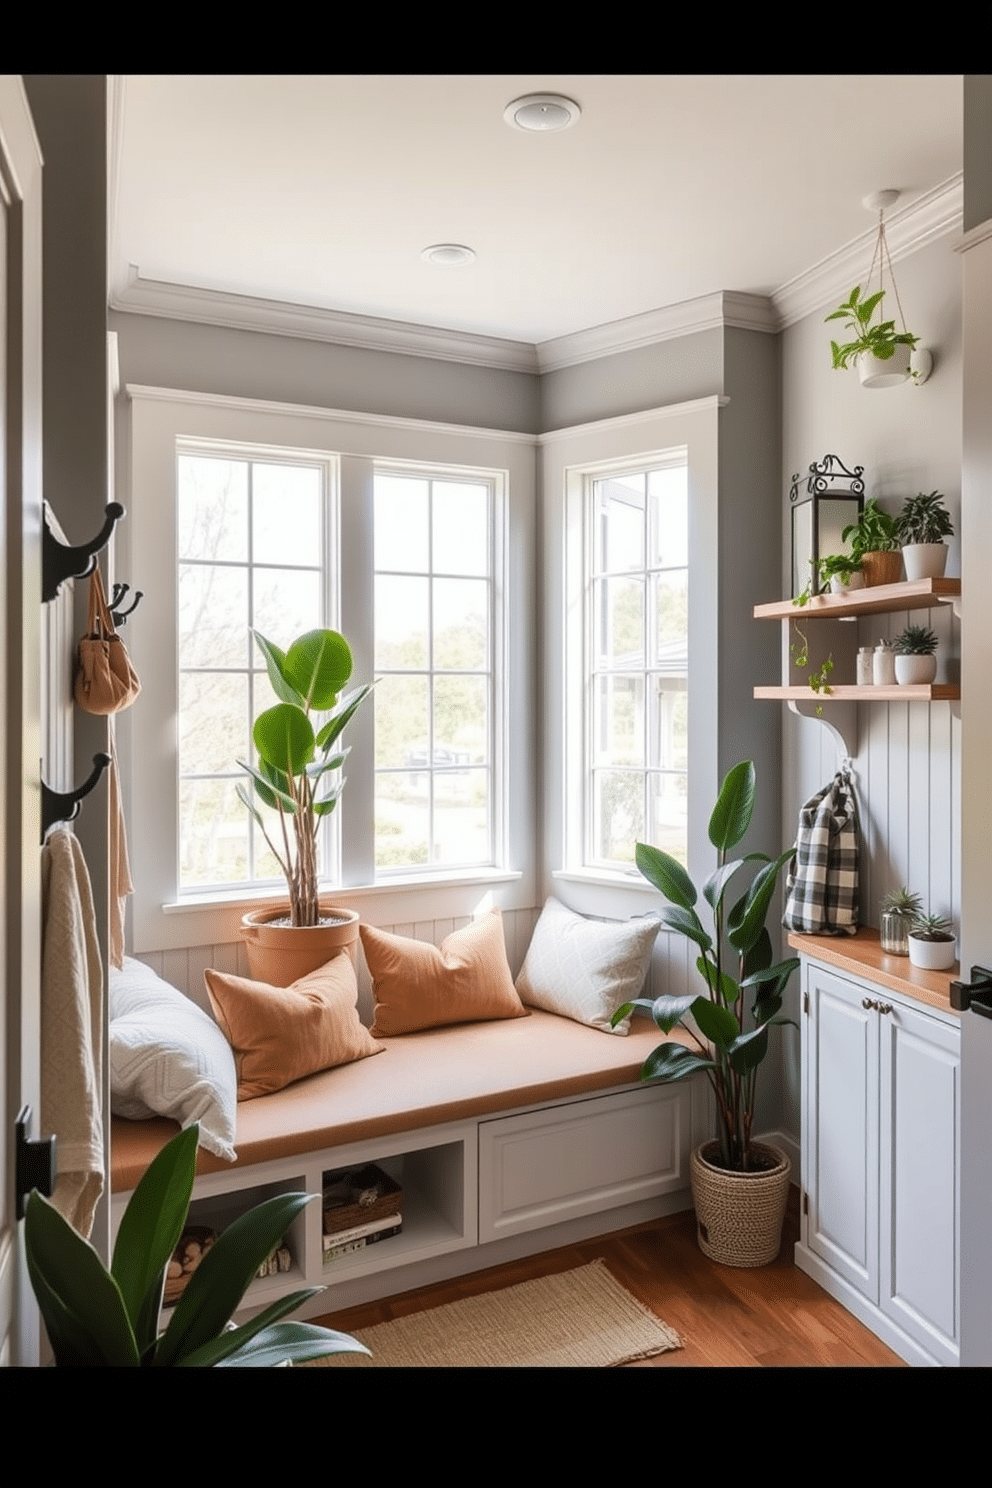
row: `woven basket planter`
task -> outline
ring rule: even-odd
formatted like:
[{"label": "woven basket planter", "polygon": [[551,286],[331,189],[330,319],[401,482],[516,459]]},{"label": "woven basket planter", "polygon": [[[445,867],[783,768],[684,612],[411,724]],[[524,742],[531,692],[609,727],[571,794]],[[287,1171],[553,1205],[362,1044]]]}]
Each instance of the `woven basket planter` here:
[{"label": "woven basket planter", "polygon": [[693,1150],[690,1162],[690,1182],[697,1222],[697,1241],[704,1255],[721,1264],[737,1267],[755,1267],[768,1264],[778,1257],[789,1186],[791,1165],[787,1156],[776,1147],[758,1143],[751,1143],[751,1153],[775,1161],[773,1168],[751,1173],[737,1173],[714,1166],[706,1157],[719,1156],[719,1144],[713,1140]]}]

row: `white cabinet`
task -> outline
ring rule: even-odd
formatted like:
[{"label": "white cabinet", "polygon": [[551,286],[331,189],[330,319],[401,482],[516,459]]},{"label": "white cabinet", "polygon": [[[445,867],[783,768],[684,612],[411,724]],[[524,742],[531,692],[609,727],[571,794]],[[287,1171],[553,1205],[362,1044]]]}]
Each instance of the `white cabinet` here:
[{"label": "white cabinet", "polygon": [[926,1006],[871,980],[852,977],[803,957],[803,1134],[802,1138],[803,1214],[795,1261],[910,1363],[957,1364],[959,1347],[958,1254],[960,1103],[958,1015]]}]

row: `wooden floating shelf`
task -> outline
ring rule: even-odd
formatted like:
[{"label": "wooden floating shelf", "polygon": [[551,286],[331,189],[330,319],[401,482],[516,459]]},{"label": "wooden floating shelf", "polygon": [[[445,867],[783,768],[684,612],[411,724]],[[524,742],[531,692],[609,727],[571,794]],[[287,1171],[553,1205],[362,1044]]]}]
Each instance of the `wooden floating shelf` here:
[{"label": "wooden floating shelf", "polygon": [[831,685],[829,692],[814,692],[808,685],[776,686],[754,686],[753,698],[813,702],[819,704],[848,701],[865,702],[955,701],[960,699],[960,687],[956,684],[934,684],[907,685]]},{"label": "wooden floating shelf", "polygon": [[871,587],[841,595],[827,594],[816,596],[802,606],[794,605],[790,599],[755,605],[752,613],[757,619],[800,620],[805,618],[834,619],[853,618],[862,615],[932,607],[959,598],[961,593],[960,578],[932,578],[923,580]]}]

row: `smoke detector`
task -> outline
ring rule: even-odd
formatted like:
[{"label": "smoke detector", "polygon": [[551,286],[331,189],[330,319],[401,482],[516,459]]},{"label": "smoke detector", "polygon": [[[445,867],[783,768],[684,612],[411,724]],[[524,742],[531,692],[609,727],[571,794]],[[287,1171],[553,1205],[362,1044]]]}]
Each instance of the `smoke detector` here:
[{"label": "smoke detector", "polygon": [[421,259],[440,267],[454,267],[464,265],[474,260],[476,256],[475,251],[465,245],[450,243],[441,243],[428,246],[421,251]]},{"label": "smoke detector", "polygon": [[553,94],[530,94],[516,99],[505,108],[503,116],[508,125],[526,132],[558,132],[568,128],[577,121],[581,113],[580,107],[576,102],[561,95]]}]

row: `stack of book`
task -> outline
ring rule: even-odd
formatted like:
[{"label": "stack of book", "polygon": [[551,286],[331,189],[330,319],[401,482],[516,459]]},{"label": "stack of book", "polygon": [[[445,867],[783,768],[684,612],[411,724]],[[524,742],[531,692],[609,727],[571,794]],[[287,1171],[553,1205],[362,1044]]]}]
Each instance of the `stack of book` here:
[{"label": "stack of book", "polygon": [[325,1266],[342,1257],[400,1233],[402,1229],[402,1191],[398,1183],[376,1165],[370,1165],[360,1170],[325,1174],[323,1185],[323,1262]]}]

